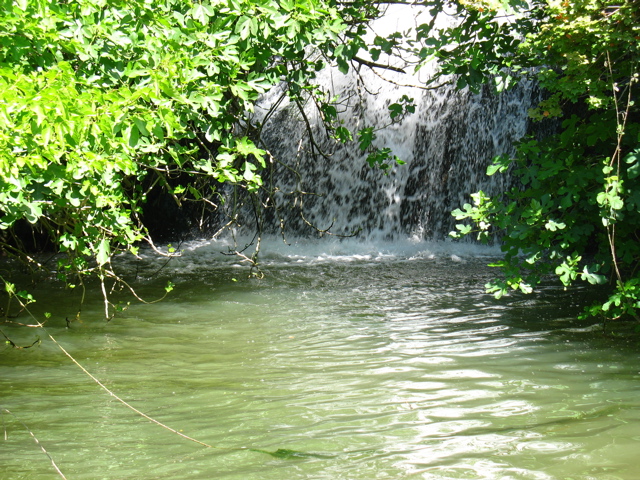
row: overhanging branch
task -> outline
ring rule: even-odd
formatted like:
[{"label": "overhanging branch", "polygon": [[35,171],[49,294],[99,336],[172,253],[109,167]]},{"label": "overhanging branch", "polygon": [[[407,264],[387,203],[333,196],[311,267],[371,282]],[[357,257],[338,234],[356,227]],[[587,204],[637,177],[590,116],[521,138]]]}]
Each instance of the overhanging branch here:
[{"label": "overhanging branch", "polygon": [[355,56],[351,60],[371,68],[378,68],[397,72],[402,73],[406,73],[404,69],[388,65],[379,64],[374,62],[363,59],[359,57]]}]

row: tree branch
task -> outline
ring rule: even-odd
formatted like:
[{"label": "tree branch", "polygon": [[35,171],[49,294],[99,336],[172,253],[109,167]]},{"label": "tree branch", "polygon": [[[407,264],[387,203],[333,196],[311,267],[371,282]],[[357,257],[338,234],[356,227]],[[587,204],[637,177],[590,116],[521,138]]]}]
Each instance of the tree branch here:
[{"label": "tree branch", "polygon": [[361,57],[354,56],[351,60],[363,65],[364,65],[370,68],[378,68],[397,72],[402,73],[406,73],[404,69],[396,67],[390,65],[386,65],[380,64],[360,58]]}]

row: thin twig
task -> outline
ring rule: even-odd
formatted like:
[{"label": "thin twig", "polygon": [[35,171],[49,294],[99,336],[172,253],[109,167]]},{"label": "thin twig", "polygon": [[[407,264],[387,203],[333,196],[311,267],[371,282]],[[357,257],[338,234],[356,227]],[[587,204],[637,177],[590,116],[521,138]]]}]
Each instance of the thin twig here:
[{"label": "thin twig", "polygon": [[184,434],[158,421],[132,406],[108,388],[97,378],[92,374],[73,357],[47,330],[42,323],[38,321],[28,308],[16,297],[17,299],[22,305],[24,309],[38,325],[54,344],[79,368],[106,392],[123,405],[149,421],[185,439],[209,448],[216,448],[220,449],[220,447],[215,447],[211,445]]},{"label": "thin twig", "polygon": [[164,424],[140,411],[128,403],[112,391],[101,382],[84,367],[60,345],[54,337],[42,326],[41,327],[47,335],[70,360],[105,391],[119,402],[137,414],[163,428],[188,440],[209,448],[217,448],[184,434]]},{"label": "thin twig", "polygon": [[[64,475],[51,456],[40,442],[35,435],[24,422],[23,422],[14,414],[6,408],[0,406],[0,411],[3,411],[9,414],[24,427],[34,440],[35,442],[40,448],[44,454],[48,457],[57,473],[64,479],[68,478]],[[7,433],[5,427],[5,432],[4,436],[5,442],[7,439]],[[4,423],[4,417],[3,419],[3,425]]]}]

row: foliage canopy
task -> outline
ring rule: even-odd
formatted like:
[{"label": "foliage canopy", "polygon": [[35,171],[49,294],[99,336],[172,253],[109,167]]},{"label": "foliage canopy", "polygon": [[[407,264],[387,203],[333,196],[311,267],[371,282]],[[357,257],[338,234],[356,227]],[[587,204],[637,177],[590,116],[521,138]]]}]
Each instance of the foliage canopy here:
[{"label": "foliage canopy", "polygon": [[[293,95],[301,93],[327,58],[333,58],[338,36],[346,27],[336,8],[323,1],[227,1],[202,2],[167,0],[83,0],[65,3],[41,0],[2,1],[0,24],[0,242],[3,252],[16,256],[35,269],[43,267],[30,253],[24,239],[33,236],[65,254],[54,269],[61,280],[81,285],[84,276],[117,277],[109,265],[112,255],[126,250],[136,253],[140,240],[151,241],[143,217],[143,205],[158,189],[169,193],[178,205],[196,200],[216,207],[217,184],[231,183],[251,193],[261,188],[260,171],[266,167],[268,153],[255,145],[246,118],[259,95],[277,83],[285,81]],[[319,60],[311,61],[308,51],[314,51]]]},{"label": "foliage canopy", "polygon": [[[372,125],[351,133],[339,123],[335,101],[313,82],[318,71],[331,64],[346,73],[352,66],[408,71],[437,60],[439,69],[426,88],[449,82],[475,91],[488,82],[500,91],[525,78],[535,78],[548,95],[530,114],[533,119],[559,126],[555,135],[523,139],[514,158],[497,157],[486,173],[513,175],[516,185],[501,198],[488,198],[482,191],[454,214],[461,221],[456,237],[476,232],[481,241],[499,237],[506,257],[497,264],[505,274],[488,287],[499,296],[513,288],[529,293],[548,274],[556,274],[567,287],[578,278],[595,284],[613,284],[609,299],[590,308],[589,313],[616,318],[640,309],[639,241],[640,209],[640,135],[637,103],[639,19],[637,0],[556,0],[525,2],[521,0],[385,2],[318,0],[213,0],[209,1],[145,0],[80,0],[68,3],[43,0],[0,0],[0,245],[4,253],[18,258],[35,270],[44,267],[30,252],[29,238],[60,253],[54,271],[63,282],[81,285],[87,274],[105,278],[119,280],[110,259],[119,252],[136,252],[142,241],[152,243],[143,206],[162,191],[178,205],[194,204],[214,210],[220,203],[220,186],[230,184],[262,206],[263,173],[277,161],[260,142],[262,123],[250,115],[260,94],[278,84],[295,105],[315,103],[329,135],[341,142],[355,142],[369,154],[368,162],[385,170],[398,161],[388,149],[370,149],[376,134]],[[387,4],[410,4],[429,12],[427,19],[402,32],[368,38],[366,25],[383,15]],[[405,97],[389,107],[391,122],[413,111],[411,99]],[[17,294],[14,286],[2,277],[9,295]],[[106,316],[111,315],[105,293]]]},{"label": "foliage canopy", "polygon": [[489,198],[481,191],[473,195],[473,202],[453,212],[458,220],[470,220],[472,224],[460,224],[454,237],[476,232],[479,239],[488,241],[494,234],[499,236],[505,256],[497,265],[505,275],[487,286],[499,297],[513,288],[528,293],[548,275],[556,275],[567,288],[577,279],[596,285],[611,284],[609,298],[586,308],[586,315],[602,315],[608,318],[637,317],[640,306],[640,143],[640,121],[637,100],[640,53],[640,9],[637,1],[618,2],[584,0],[576,2],[554,1],[537,5],[537,21],[526,27],[522,41],[509,60],[523,72],[530,69],[548,96],[529,113],[532,118],[542,122],[557,122],[557,133],[542,139],[524,138],[519,145],[516,157],[497,157],[486,173],[490,175],[509,171],[518,183],[501,198]]}]

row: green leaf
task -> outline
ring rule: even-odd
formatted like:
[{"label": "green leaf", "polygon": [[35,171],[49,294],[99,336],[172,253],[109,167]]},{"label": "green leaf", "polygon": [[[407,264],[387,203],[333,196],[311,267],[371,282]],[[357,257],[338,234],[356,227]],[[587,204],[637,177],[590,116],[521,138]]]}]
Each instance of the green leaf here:
[{"label": "green leaf", "polygon": [[562,222],[557,222],[553,220],[548,220],[545,225],[545,229],[555,232],[555,231],[564,229],[566,228],[566,224]]},{"label": "green leaf", "polygon": [[244,172],[243,177],[246,181],[250,182],[254,180],[255,176],[254,171],[256,170],[256,166],[249,162],[245,162],[244,168]]},{"label": "green leaf", "polygon": [[335,133],[335,138],[344,143],[354,140],[351,131],[344,127],[340,126],[336,128]]},{"label": "green leaf", "polygon": [[139,132],[138,127],[134,124],[133,123],[126,131],[128,139],[128,145],[133,148],[137,146],[139,138]]},{"label": "green leaf", "polygon": [[627,174],[629,179],[633,179],[637,178],[640,174],[640,158],[640,150],[633,150],[635,151],[628,153],[624,160],[629,166],[627,169]]},{"label": "green leaf", "polygon": [[38,222],[38,221],[43,215],[42,209],[40,204],[36,202],[29,202],[25,204],[25,212],[24,214],[26,219],[29,223],[34,224]]},{"label": "green leaf", "polygon": [[203,25],[207,25],[209,20],[209,13],[206,7],[201,4],[197,4],[192,11],[192,15],[194,19],[199,21]]},{"label": "green leaf", "polygon": [[500,165],[492,164],[487,167],[487,172],[485,173],[489,176],[491,176],[495,174],[496,172],[504,170],[502,169],[504,168]]},{"label": "green leaf", "polygon": [[95,258],[99,266],[102,266],[108,262],[109,262],[111,253],[110,244],[108,239],[102,239],[97,246]]},{"label": "green leaf", "polygon": [[371,144],[375,137],[374,129],[371,127],[367,127],[362,129],[358,132],[360,139],[359,147],[361,151],[365,151]]},{"label": "green leaf", "polygon": [[284,10],[289,12],[295,9],[295,0],[280,0],[280,3],[282,7]]},{"label": "green leaf", "polygon": [[399,103],[395,103],[390,105],[389,106],[388,108],[390,113],[390,117],[393,119],[401,115],[402,115],[403,111],[404,111],[402,105],[398,104]]},{"label": "green leaf", "polygon": [[[607,278],[603,275],[597,274],[589,271],[589,267],[585,266],[581,274],[581,279],[586,280],[591,284],[596,285],[601,285],[607,283]],[[593,271],[597,271],[597,266],[592,268]]]},{"label": "green leaf", "polygon": [[238,20],[235,28],[235,32],[239,34],[241,39],[246,39],[250,36],[251,32],[251,18],[246,16],[241,16]]},{"label": "green leaf", "polygon": [[147,128],[147,124],[143,119],[139,118],[134,118],[134,122],[136,127],[139,132],[140,133],[145,136],[149,136],[150,134]]},{"label": "green leaf", "polygon": [[529,284],[522,282],[518,284],[518,287],[522,293],[529,294],[533,292],[533,289]]}]

